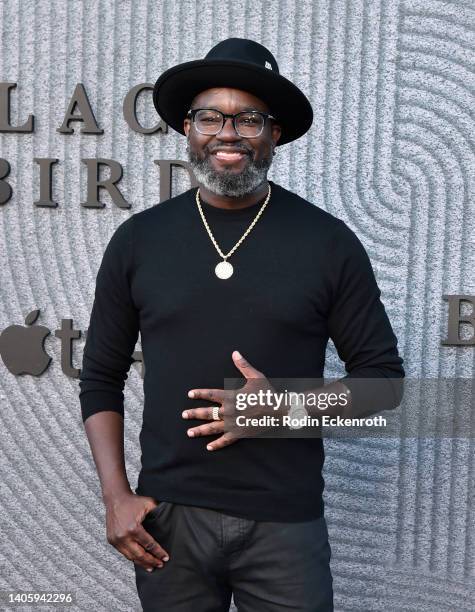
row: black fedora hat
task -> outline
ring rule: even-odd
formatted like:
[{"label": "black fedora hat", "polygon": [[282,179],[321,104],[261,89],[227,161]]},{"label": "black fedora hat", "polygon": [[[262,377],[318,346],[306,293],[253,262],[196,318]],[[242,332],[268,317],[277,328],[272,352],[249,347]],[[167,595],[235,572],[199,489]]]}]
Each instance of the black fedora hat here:
[{"label": "black fedora hat", "polygon": [[277,144],[282,145],[295,140],[307,132],[313,122],[313,112],[310,102],[300,89],[290,81],[281,75],[275,58],[267,48],[253,40],[238,38],[230,38],[219,43],[210,50],[204,59],[191,61],[177,65],[165,71],[156,81],[153,92],[153,103],[160,117],[175,130],[184,135],[183,122],[193,99],[200,92],[213,87],[230,87],[247,91],[264,101],[283,130]]}]

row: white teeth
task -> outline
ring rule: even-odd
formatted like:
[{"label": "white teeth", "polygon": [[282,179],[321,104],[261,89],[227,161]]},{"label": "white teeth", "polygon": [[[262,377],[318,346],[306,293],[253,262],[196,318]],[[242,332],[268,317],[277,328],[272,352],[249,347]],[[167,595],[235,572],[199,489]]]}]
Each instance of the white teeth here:
[{"label": "white teeth", "polygon": [[217,151],[216,155],[243,155],[244,153],[240,151]]},{"label": "white teeth", "polygon": [[238,152],[231,152],[220,151],[216,152],[216,157],[219,158],[230,160],[235,160],[240,158],[245,154]]}]

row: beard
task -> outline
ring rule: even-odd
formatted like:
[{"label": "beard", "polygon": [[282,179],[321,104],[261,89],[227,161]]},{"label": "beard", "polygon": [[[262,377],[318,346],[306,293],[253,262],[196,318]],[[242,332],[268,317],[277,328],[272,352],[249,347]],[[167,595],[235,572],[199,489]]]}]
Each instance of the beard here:
[{"label": "beard", "polygon": [[254,161],[251,156],[244,170],[240,173],[236,173],[230,170],[216,171],[211,162],[210,157],[211,154],[207,148],[204,149],[205,157],[201,158],[195,153],[190,150],[189,139],[186,148],[188,155],[188,160],[195,176],[196,180],[208,190],[216,195],[239,198],[251,193],[267,180],[268,171],[272,163],[272,152],[269,157],[265,157],[260,161]]}]

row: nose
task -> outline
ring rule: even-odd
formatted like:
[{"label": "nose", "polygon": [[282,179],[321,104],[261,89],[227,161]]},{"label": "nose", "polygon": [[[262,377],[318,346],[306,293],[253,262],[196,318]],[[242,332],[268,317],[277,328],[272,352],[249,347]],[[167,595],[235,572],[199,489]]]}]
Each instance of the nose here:
[{"label": "nose", "polygon": [[227,117],[224,122],[224,124],[221,130],[216,137],[221,140],[228,141],[232,141],[241,140],[241,138],[234,128],[232,119],[231,117]]}]

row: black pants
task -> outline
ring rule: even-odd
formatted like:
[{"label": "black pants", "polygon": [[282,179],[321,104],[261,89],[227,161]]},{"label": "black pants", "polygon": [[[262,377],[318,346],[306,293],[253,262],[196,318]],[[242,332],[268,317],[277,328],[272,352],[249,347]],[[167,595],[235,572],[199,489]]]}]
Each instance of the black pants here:
[{"label": "black pants", "polygon": [[304,612],[333,612],[332,578],[329,563],[331,555],[325,518],[296,523],[266,522],[237,518],[214,510],[162,501],[144,518],[143,527],[169,552],[170,560],[161,567],[149,572],[134,563],[138,594],[145,612],[228,612],[232,595],[239,612],[274,612],[288,610]]}]

